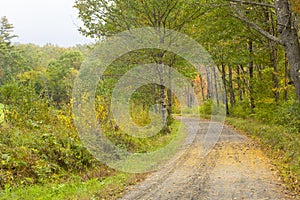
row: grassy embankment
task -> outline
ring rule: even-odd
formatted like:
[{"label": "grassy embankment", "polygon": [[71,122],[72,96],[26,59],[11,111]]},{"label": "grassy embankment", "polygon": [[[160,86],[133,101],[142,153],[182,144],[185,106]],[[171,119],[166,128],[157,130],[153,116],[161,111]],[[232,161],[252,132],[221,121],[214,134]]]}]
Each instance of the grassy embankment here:
[{"label": "grassy embankment", "polygon": [[[41,199],[115,199],[122,193],[127,186],[131,185],[144,178],[147,174],[133,174],[123,173],[110,168],[102,164],[93,157],[85,148],[79,139],[76,131],[72,123],[70,116],[59,111],[50,116],[50,123],[32,124],[26,127],[22,121],[19,125],[10,123],[2,122],[0,126],[0,199],[20,199],[24,200]],[[160,133],[150,138],[135,138],[119,132],[109,133],[110,139],[133,152],[150,152],[163,147],[176,137],[183,130],[181,124],[175,121],[171,125],[171,133]]]}]

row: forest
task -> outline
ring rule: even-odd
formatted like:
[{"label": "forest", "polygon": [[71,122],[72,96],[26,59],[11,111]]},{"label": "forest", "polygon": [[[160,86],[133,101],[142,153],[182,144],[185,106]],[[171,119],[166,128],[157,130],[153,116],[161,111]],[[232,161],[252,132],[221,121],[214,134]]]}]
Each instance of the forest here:
[{"label": "forest", "polygon": [[[193,116],[199,113],[202,118],[210,118],[218,107],[223,107],[226,115],[226,124],[246,133],[260,144],[279,172],[280,176],[287,188],[299,194],[300,166],[300,36],[299,24],[300,4],[298,0],[255,0],[251,1],[235,0],[215,0],[211,1],[193,0],[110,0],[76,0],[75,7],[83,24],[78,30],[84,36],[97,39],[98,43],[65,48],[50,44],[40,46],[33,44],[16,44],[11,41],[16,37],[13,24],[4,15],[0,21],[0,199],[114,199],[120,197],[125,188],[144,179],[145,173],[135,174],[123,172],[112,168],[99,160],[89,151],[81,140],[74,122],[73,103],[74,83],[91,54],[103,40],[124,31],[130,31],[136,28],[153,27],[161,41],[169,41],[166,30],[172,30],[186,35],[201,45],[208,53],[216,66],[200,74],[187,60],[173,52],[153,48],[135,50],[119,57],[107,67],[97,85],[95,96],[95,107],[96,119],[104,132],[105,136],[117,146],[131,152],[141,153],[154,151],[165,146],[176,137],[183,127],[173,116],[185,114]],[[111,111],[113,91],[122,77],[136,66],[149,63],[164,64],[178,71],[187,79],[189,84],[183,86],[186,105],[180,105],[180,99],[173,93],[171,85],[149,84],[139,87],[132,95],[129,103],[131,120],[140,126],[145,126],[151,122],[150,110],[154,108],[164,123],[162,128],[156,135],[149,137],[135,137],[124,132]],[[194,106],[195,100],[189,93],[195,93],[200,105]],[[217,84],[222,84],[224,91],[217,91]]]}]

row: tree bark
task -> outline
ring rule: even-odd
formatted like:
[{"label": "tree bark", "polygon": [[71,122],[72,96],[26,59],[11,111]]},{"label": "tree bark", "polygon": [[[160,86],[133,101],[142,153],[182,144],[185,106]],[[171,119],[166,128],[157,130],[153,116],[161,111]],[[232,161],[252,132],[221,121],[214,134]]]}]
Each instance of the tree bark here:
[{"label": "tree bark", "polygon": [[280,34],[281,39],[283,43],[285,50],[290,66],[290,72],[291,78],[295,86],[296,92],[296,97],[300,103],[300,47],[298,33],[298,25],[297,14],[292,12],[292,9],[290,4],[288,0],[275,0],[275,5],[277,17],[278,25],[278,31]]},{"label": "tree bark", "polygon": [[[272,48],[271,55],[271,60],[273,64],[273,72],[272,76],[274,84],[274,96],[275,100],[277,106],[279,102],[280,93],[279,95],[279,85],[278,74],[277,57],[277,48],[274,46],[270,47]],[[274,45],[276,45],[275,43]]]},{"label": "tree bark", "polygon": [[285,55],[285,61],[284,76],[284,100],[287,101],[288,99],[288,91],[289,75],[288,76],[289,69],[288,60],[286,54]]},{"label": "tree bark", "polygon": [[201,92],[202,96],[203,102],[207,99],[205,99],[204,89],[204,85],[202,75],[201,74],[199,75],[200,81]]},{"label": "tree bark", "polygon": [[214,81],[215,93],[216,93],[215,97],[217,102],[217,106],[221,105],[220,104],[219,100],[218,87],[217,76],[215,67],[213,67],[213,77]]},{"label": "tree bark", "polygon": [[207,99],[211,99],[211,81],[210,77],[211,77],[210,73],[210,69],[207,69],[206,67],[206,71],[207,83]]},{"label": "tree bark", "polygon": [[168,75],[169,87],[167,92],[168,102],[168,109],[167,107],[168,116],[171,116],[172,112],[172,103],[173,105],[172,100],[172,71],[170,67],[169,70]]},{"label": "tree bark", "polygon": [[253,43],[251,39],[248,44],[249,46],[249,53],[250,57],[249,55],[250,60],[249,65],[249,89],[250,97],[251,111],[254,112],[255,105],[253,95],[253,83],[254,71],[253,54]]},{"label": "tree bark", "polygon": [[243,91],[241,83],[241,76],[240,78],[241,74],[240,71],[240,67],[238,64],[236,68],[237,72],[237,82],[238,86],[239,100],[242,101],[243,101]]},{"label": "tree bark", "polygon": [[227,92],[226,87],[227,89],[226,84],[226,78],[225,65],[226,64],[222,63],[221,70],[222,74],[222,78],[224,86],[225,98],[226,114],[229,115],[229,110],[228,101]]},{"label": "tree bark", "polygon": [[230,66],[228,66],[229,70],[229,81],[230,97],[230,102],[231,106],[234,106],[236,102],[234,90],[233,83],[233,78],[232,67]]}]

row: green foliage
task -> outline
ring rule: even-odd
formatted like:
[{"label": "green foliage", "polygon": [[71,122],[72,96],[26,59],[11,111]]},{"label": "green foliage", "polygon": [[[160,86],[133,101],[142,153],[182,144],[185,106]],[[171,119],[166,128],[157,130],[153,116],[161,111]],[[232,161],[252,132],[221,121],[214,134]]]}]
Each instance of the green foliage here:
[{"label": "green foliage", "polygon": [[240,117],[244,119],[249,118],[251,115],[251,110],[249,106],[250,102],[245,101],[243,102],[239,102],[241,101],[237,102],[232,108],[231,106],[230,112],[230,116],[235,117]]},{"label": "green foliage", "polygon": [[210,116],[212,113],[212,106],[213,104],[211,100],[207,100],[209,101],[205,101],[204,103],[200,108],[200,113],[204,115]]},{"label": "green foliage", "polygon": [[187,0],[171,1],[159,1],[157,0],[141,1],[130,0],[126,1],[105,1],[107,0],[90,1],[76,0],[74,7],[78,9],[79,13],[79,17],[83,22],[83,26],[79,29],[81,33],[87,36],[99,38],[102,36],[110,35],[115,33],[133,28],[149,26],[158,28],[161,27],[176,30],[180,30],[186,24],[191,21],[202,13],[203,5],[200,5],[199,1],[192,0],[186,1]]},{"label": "green foliage", "polygon": [[274,111],[273,121],[277,124],[281,125],[296,132],[300,132],[300,104],[297,102],[293,101],[289,101],[283,104],[278,108]]},{"label": "green foliage", "polygon": [[60,56],[58,60],[54,60],[49,63],[47,69],[47,76],[49,77],[47,81],[48,93],[49,96],[52,101],[57,104],[68,103],[70,100],[72,93],[72,88],[73,81],[78,72],[78,68],[79,69],[83,61],[83,56],[80,52],[76,51],[67,51]]},{"label": "green foliage", "polygon": [[8,125],[0,127],[0,139],[1,143],[0,147],[1,157],[1,167],[0,172],[2,187],[13,187],[37,183],[42,183],[60,181],[70,176],[68,175],[79,173],[88,169],[101,166],[90,154],[80,142],[74,129],[67,128],[64,122],[60,122],[59,119],[53,119],[60,124],[46,125],[42,125],[38,128],[35,129],[19,128]]},{"label": "green foliage", "polygon": [[22,84],[13,83],[2,86],[0,89],[1,101],[6,105],[4,110],[5,114],[5,120],[11,124],[20,125],[24,125],[28,127],[37,127],[41,124],[49,120],[49,110],[47,102],[39,97],[35,92],[34,87],[30,84],[27,86]]}]

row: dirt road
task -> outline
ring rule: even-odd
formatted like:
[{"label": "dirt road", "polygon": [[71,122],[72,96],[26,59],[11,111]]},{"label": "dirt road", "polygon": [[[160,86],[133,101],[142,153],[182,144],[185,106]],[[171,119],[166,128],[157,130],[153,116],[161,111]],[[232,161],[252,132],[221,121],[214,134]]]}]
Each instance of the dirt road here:
[{"label": "dirt road", "polygon": [[[215,200],[246,199],[268,199],[272,200],[281,199],[293,199],[286,195],[273,167],[258,146],[246,137],[239,134],[227,127],[224,128],[217,143],[207,156],[203,157],[200,156],[201,142],[208,128],[208,122],[200,122],[200,128],[191,146],[185,150],[181,157],[172,161],[162,169],[149,175],[146,180],[128,189],[127,194],[121,199],[154,199],[152,200],[161,199],[211,199]],[[188,129],[193,129],[198,122],[197,119],[187,118],[182,121]]]}]

